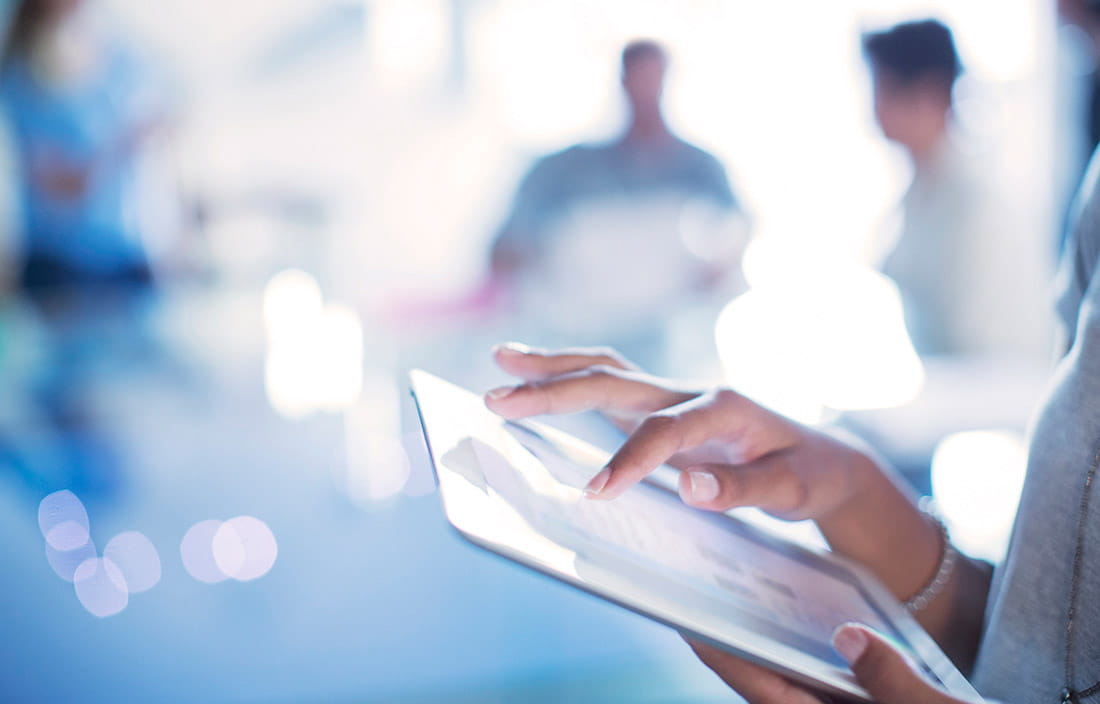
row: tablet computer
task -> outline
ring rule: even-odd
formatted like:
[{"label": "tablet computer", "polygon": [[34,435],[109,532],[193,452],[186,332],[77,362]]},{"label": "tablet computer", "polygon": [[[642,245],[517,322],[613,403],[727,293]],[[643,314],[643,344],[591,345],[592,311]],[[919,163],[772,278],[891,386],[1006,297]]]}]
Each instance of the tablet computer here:
[{"label": "tablet computer", "polygon": [[836,626],[852,621],[863,623],[892,638],[927,676],[961,699],[977,698],[977,693],[896,599],[867,571],[833,554],[803,546],[731,516],[689,507],[669,488],[645,480],[610,502],[584,499],[583,486],[608,461],[608,454],[563,432],[533,421],[508,422],[487,409],[480,396],[422,371],[412,371],[411,384],[447,519],[460,535],[477,546],[669,626],[691,637],[768,667],[819,692],[858,701],[871,701],[829,642]]}]

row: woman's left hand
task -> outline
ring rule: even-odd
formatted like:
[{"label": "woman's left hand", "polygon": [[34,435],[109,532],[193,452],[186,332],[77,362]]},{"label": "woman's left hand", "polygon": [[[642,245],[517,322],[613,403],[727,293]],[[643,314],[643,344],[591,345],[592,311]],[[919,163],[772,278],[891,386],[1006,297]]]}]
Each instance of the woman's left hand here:
[{"label": "woman's left hand", "polygon": [[[849,624],[838,629],[833,641],[834,647],[848,662],[859,684],[880,704],[967,704],[962,700],[952,697],[932,684],[913,669],[906,657],[880,635],[864,626]],[[698,657],[725,682],[751,704],[824,704],[829,700],[811,692],[771,671],[713,647],[688,640]]]}]

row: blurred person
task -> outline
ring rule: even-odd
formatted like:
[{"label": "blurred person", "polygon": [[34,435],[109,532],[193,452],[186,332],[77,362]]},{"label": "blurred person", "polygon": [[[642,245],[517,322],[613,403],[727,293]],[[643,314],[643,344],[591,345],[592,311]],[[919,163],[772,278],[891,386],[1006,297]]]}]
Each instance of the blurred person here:
[{"label": "blurred person", "polygon": [[82,0],[19,0],[12,11],[0,72],[0,97],[15,145],[19,192],[22,262],[17,275],[17,287],[37,302],[68,293],[149,288],[153,275],[139,229],[139,162],[149,139],[161,121],[161,114],[149,98],[154,95],[144,67],[120,38],[103,28],[90,5]]},{"label": "blurred person", "polygon": [[119,469],[117,453],[101,429],[90,389],[102,373],[134,373],[133,362],[145,359],[150,349],[143,320],[153,287],[153,275],[141,228],[146,207],[162,201],[151,191],[146,162],[152,139],[164,122],[158,84],[151,79],[149,63],[140,60],[128,43],[105,24],[94,3],[78,0],[19,0],[12,5],[0,65],[0,103],[12,143],[18,206],[14,288],[34,304],[37,319],[20,326],[22,337],[30,338],[30,329],[42,323],[36,358],[22,383],[29,402],[18,418],[8,418],[0,430],[0,453],[18,457],[13,464],[30,484],[43,488],[77,487],[85,491],[113,491],[118,487]]},{"label": "blurred person", "polygon": [[[737,270],[748,224],[721,163],[713,156],[678,137],[667,124],[661,105],[668,59],[665,48],[650,39],[628,43],[621,55],[621,84],[630,116],[623,135],[606,143],[579,144],[538,160],[521,181],[510,214],[494,242],[491,255],[493,276],[515,294],[522,314],[538,318],[543,327],[573,339],[608,335],[640,357],[655,361],[659,352],[662,316],[671,300],[714,289],[730,272]],[[636,277],[617,276],[621,262],[609,262],[607,255],[626,246]]]},{"label": "blurred person", "polygon": [[[883,265],[883,272],[897,283],[903,300],[906,323],[913,344],[921,356],[991,357],[1045,355],[1034,343],[1042,328],[1042,311],[1035,300],[1047,275],[1020,247],[1018,227],[1008,212],[1007,198],[998,197],[993,176],[981,162],[972,142],[954,126],[954,86],[962,68],[950,29],[932,19],[904,23],[863,36],[863,48],[872,76],[874,116],[885,138],[901,147],[912,164],[913,176],[901,204],[900,232]],[[1006,320],[1016,320],[1017,327],[1003,325]]]}]

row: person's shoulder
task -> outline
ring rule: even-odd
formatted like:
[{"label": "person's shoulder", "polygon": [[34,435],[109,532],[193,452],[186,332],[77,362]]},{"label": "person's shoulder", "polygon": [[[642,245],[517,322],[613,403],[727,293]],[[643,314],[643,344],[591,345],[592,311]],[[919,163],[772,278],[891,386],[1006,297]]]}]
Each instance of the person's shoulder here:
[{"label": "person's shoulder", "polygon": [[533,163],[528,172],[528,176],[537,178],[543,175],[551,175],[589,167],[593,161],[598,159],[603,150],[600,145],[589,143],[578,143],[537,158]]},{"label": "person's shoulder", "polygon": [[690,142],[679,137],[674,137],[674,143],[682,158],[687,159],[699,164],[703,164],[709,166],[722,167],[721,161],[716,156],[702,148]]}]

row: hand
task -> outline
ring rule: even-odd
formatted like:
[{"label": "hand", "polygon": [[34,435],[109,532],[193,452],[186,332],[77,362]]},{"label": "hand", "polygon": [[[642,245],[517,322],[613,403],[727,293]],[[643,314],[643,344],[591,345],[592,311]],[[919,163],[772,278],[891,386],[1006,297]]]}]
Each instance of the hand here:
[{"label": "hand", "polygon": [[606,350],[569,350],[557,353],[534,351],[518,345],[502,345],[494,351],[499,366],[527,381],[519,386],[498,388],[485,395],[488,408],[510,419],[542,414],[599,410],[632,434],[588,486],[591,498],[612,499],[665,462],[682,469],[679,491],[686,502],[704,509],[719,510],[752,505],[786,519],[820,518],[858,494],[858,469],[870,464],[859,451],[827,435],[801,425],[764,408],[731,390],[721,389],[705,393],[677,388],[674,384],[642,373],[616,354]]},{"label": "hand", "polygon": [[[858,683],[880,704],[967,704],[962,700],[952,697],[926,680],[910,666],[909,661],[880,635],[861,625],[847,624],[837,629],[833,639],[834,648],[848,661]],[[824,704],[830,700],[801,687],[771,671],[713,647],[689,641],[696,655],[725,682],[752,704]]]}]

